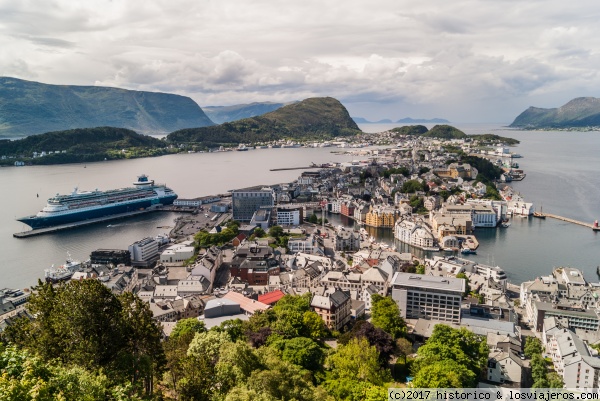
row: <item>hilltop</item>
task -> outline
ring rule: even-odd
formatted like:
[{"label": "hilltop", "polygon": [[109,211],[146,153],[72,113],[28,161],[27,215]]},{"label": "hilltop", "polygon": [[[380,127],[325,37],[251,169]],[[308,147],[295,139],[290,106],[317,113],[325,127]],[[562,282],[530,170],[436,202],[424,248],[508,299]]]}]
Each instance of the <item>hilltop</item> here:
[{"label": "hilltop", "polygon": [[221,146],[219,145],[230,146],[242,143],[250,143],[270,141],[282,139],[300,140],[323,139],[331,139],[342,136],[351,136],[361,132],[356,123],[352,120],[344,106],[336,99],[329,97],[323,98],[309,98],[297,103],[291,104],[260,116],[244,119],[215,126],[180,130],[172,133],[167,136],[168,141],[175,143],[198,143],[208,147]]},{"label": "hilltop", "polygon": [[6,77],[0,77],[0,137],[11,138],[77,128],[88,128],[102,126],[122,127],[144,133],[165,134],[178,129],[211,125],[214,124],[191,98],[172,94],[137,91],[106,87],[62,85],[52,85]]},{"label": "hilltop", "polygon": [[509,127],[528,129],[555,128],[565,128],[594,127],[600,126],[600,99],[592,97],[580,97],[572,100],[560,107],[547,109],[544,108],[530,107],[519,115]]},{"label": "hilltop", "polygon": [[201,108],[214,123],[219,124],[262,115],[280,108],[290,103],[258,102],[254,102],[249,104],[242,104],[227,106],[205,106]]},{"label": "hilltop", "polygon": [[[450,122],[445,119],[440,118],[426,119],[415,119],[408,117],[396,121],[396,123],[413,124],[433,123],[440,124],[445,124]],[[377,121],[370,121],[362,117],[352,117],[355,122],[359,124],[390,124],[395,122],[389,119],[384,119]]]},{"label": "hilltop", "polygon": [[[165,141],[122,128],[106,127],[97,127],[51,132],[31,136],[18,140],[0,140],[0,155],[29,160],[34,164],[55,164],[98,161],[108,159],[115,159],[162,155],[168,152],[168,145]],[[34,152],[38,154],[45,152],[45,156],[32,158]],[[6,159],[4,164],[12,164],[13,160]]]},{"label": "hilltop", "polygon": [[390,131],[403,135],[412,135],[443,139],[462,139],[468,137],[465,133],[458,129],[448,125],[436,125],[430,129],[422,125],[412,125],[410,126],[406,126],[394,128]]},{"label": "hilltop", "polygon": [[405,135],[418,136],[442,139],[463,139],[468,138],[490,143],[505,143],[509,145],[515,145],[520,142],[516,139],[490,134],[468,135],[456,128],[448,125],[437,125],[431,128],[431,131],[422,125],[410,125],[406,126],[393,128],[391,131],[399,135]]}]

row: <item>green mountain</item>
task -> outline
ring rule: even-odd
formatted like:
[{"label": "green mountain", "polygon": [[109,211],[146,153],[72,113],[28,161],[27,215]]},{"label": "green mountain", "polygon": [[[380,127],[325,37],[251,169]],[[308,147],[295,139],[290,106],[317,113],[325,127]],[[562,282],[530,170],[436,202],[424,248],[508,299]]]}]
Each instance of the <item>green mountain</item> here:
[{"label": "green mountain", "polygon": [[427,137],[443,139],[461,139],[468,138],[480,141],[480,143],[490,144],[502,142],[511,145],[515,145],[519,143],[519,141],[515,139],[491,134],[468,135],[454,127],[447,125],[435,125],[430,131],[424,125],[408,125],[410,126],[405,126],[393,128],[391,131],[399,135],[407,135]]},{"label": "green mountain", "polygon": [[321,139],[330,139],[341,136],[350,136],[361,132],[356,123],[352,120],[344,106],[336,99],[329,97],[323,98],[310,98],[303,101],[285,106],[263,115],[214,126],[180,130],[172,133],[167,136],[168,141],[175,143],[199,143],[204,146],[211,147],[222,145],[230,146],[242,143],[249,143],[269,141],[284,139],[300,140]]},{"label": "green mountain", "polygon": [[424,125],[411,125],[409,126],[398,127],[391,130],[391,131],[401,135],[411,135],[435,138],[444,139],[458,139],[467,138],[468,136],[463,132],[454,127],[447,125],[436,125],[429,130]]},{"label": "green mountain", "polygon": [[560,107],[548,109],[531,107],[526,110],[517,117],[509,127],[533,129],[548,128],[574,128],[581,127],[600,126],[600,99],[591,97],[580,97],[572,100]]},{"label": "green mountain", "polygon": [[[29,159],[35,164],[54,164],[97,161],[107,159],[116,159],[132,157],[153,156],[168,153],[168,144],[164,141],[150,136],[142,135],[128,129],[109,127],[98,127],[94,128],[83,128],[64,131],[59,131],[29,136],[18,140],[0,139],[0,155],[18,158]],[[33,158],[35,152],[39,156],[42,152],[46,152],[46,156]]]},{"label": "green mountain", "polygon": [[0,137],[11,138],[69,129],[107,126],[127,128],[146,133],[167,133],[178,129],[211,125],[213,124],[198,105],[190,98],[173,94],[135,91],[116,88],[89,86],[51,85],[0,76]]},{"label": "green mountain", "polygon": [[280,108],[290,103],[258,102],[254,102],[249,104],[242,104],[227,106],[204,106],[202,109],[211,120],[216,123],[219,124],[262,115]]}]

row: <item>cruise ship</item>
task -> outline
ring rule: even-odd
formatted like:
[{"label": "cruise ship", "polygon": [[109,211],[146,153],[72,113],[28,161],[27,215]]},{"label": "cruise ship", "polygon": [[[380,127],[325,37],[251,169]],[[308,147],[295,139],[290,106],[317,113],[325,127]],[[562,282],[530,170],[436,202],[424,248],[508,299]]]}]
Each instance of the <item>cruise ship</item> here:
[{"label": "cruise ship", "polygon": [[63,195],[58,194],[47,200],[47,204],[38,214],[17,219],[35,229],[49,227],[113,215],[137,211],[158,205],[171,205],[178,195],[164,184],[156,184],[145,175],[140,175],[137,181],[133,183],[134,187],[102,191],[97,190],[91,191],[78,191],[77,187],[71,194]]}]

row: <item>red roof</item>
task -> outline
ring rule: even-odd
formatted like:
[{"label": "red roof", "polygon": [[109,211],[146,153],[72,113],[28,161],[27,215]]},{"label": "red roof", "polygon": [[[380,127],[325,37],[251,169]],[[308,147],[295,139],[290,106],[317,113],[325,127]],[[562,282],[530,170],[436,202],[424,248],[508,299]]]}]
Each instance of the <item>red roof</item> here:
[{"label": "red roof", "polygon": [[258,301],[268,305],[272,305],[276,303],[278,301],[285,296],[285,292],[284,294],[281,290],[276,290],[271,292],[263,294],[258,296]]}]

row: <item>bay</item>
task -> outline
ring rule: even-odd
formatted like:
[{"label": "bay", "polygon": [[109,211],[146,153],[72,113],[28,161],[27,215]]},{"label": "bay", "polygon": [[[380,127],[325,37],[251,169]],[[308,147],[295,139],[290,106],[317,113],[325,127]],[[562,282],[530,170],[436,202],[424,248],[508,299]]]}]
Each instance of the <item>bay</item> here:
[{"label": "bay", "polygon": [[269,171],[270,169],[309,166],[312,161],[317,164],[352,160],[353,156],[332,154],[335,148],[293,148],[259,149],[242,152],[227,152],[180,154],[151,158],[51,166],[6,167],[0,169],[0,187],[6,191],[0,199],[0,254],[2,258],[0,265],[0,287],[23,288],[35,284],[45,268],[64,263],[68,252],[74,259],[87,260],[92,250],[103,248],[127,249],[128,245],[147,236],[155,236],[170,231],[159,227],[172,226],[176,213],[158,212],[108,223],[101,223],[66,231],[21,239],[13,238],[12,233],[30,230],[28,226],[14,219],[36,213],[46,204],[46,200],[57,193],[71,193],[77,186],[80,190],[107,189],[129,187],[139,174],[146,174],[157,182],[167,183],[182,199],[224,193],[232,189],[261,185],[291,182],[301,174],[302,170]]},{"label": "bay", "polygon": [[[68,251],[75,259],[88,259],[91,251],[101,248],[125,249],[131,243],[144,237],[165,233],[163,226],[172,226],[176,214],[160,212],[110,223],[105,223],[57,233],[24,239],[12,238],[13,232],[26,231],[28,227],[16,221],[17,217],[35,213],[43,207],[47,198],[57,193],[69,193],[76,186],[83,190],[116,188],[130,186],[138,174],[145,173],[158,182],[166,182],[182,199],[227,192],[232,189],[256,185],[289,182],[298,177],[302,170],[268,171],[273,168],[308,166],[311,162],[320,163],[346,161],[357,158],[349,155],[341,156],[330,153],[334,148],[259,149],[246,152],[200,153],[175,155],[152,158],[57,166],[9,167],[0,169],[0,187],[6,190],[0,201],[0,251],[2,255],[0,266],[0,286],[21,288],[33,285],[49,265],[63,263]],[[489,133],[517,138],[522,143],[511,150],[525,156],[517,161],[527,174],[524,181],[511,184],[528,200],[543,206],[543,211],[590,222],[600,217],[600,132],[517,131],[504,128],[499,124],[451,124],[469,134]],[[600,262],[600,235],[587,228],[550,219],[513,219],[511,228],[478,230],[476,234],[481,244],[477,255],[468,255],[470,259],[503,267],[507,272],[510,281],[516,283],[550,273],[553,266],[570,266],[580,268],[588,280],[597,281],[595,271]],[[360,127],[366,132],[379,132],[395,125],[364,124]],[[377,230],[373,232],[382,241],[394,243],[390,230]],[[398,243],[398,250],[409,251],[410,247]]]}]

